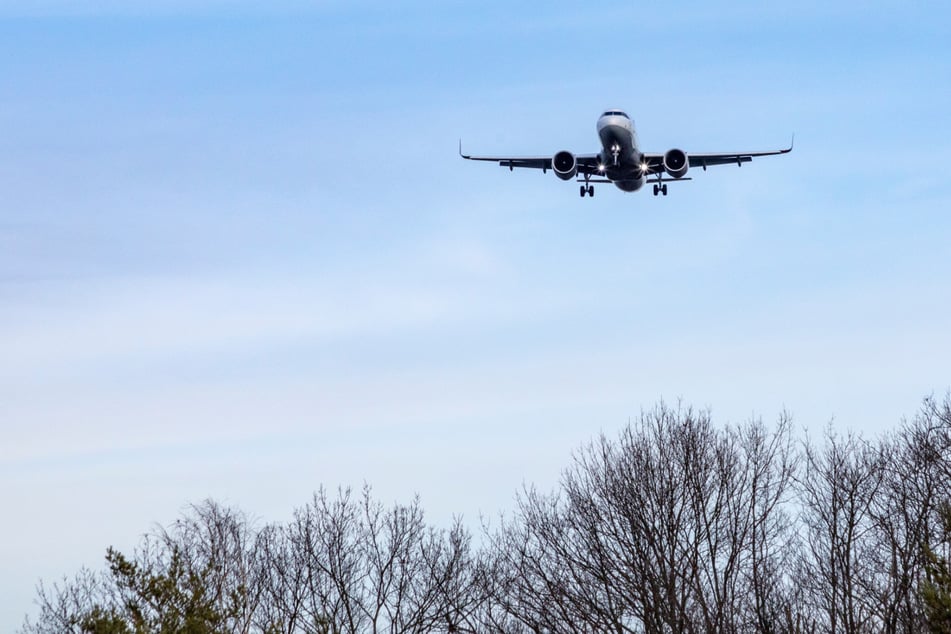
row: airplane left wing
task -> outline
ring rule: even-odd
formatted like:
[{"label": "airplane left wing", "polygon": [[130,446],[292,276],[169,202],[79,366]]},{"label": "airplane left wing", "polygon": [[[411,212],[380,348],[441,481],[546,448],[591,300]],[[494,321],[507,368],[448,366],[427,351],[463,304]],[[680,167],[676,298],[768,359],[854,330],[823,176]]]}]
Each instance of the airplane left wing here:
[{"label": "airplane left wing", "polygon": [[742,163],[751,162],[754,158],[768,156],[785,154],[791,152],[793,148],[792,142],[789,147],[780,150],[760,152],[734,153],[723,154],[719,153],[688,154],[689,162],[689,167],[701,167],[705,169],[708,166],[728,164],[734,164],[741,165]]},{"label": "airplane left wing", "polygon": [[[735,164],[739,166],[743,163],[751,162],[753,158],[785,154],[792,151],[794,143],[794,138],[789,147],[780,150],[737,153],[687,153],[690,168],[699,167],[705,169],[709,166]],[[664,154],[644,154],[644,160],[650,167],[652,172],[660,171],[663,166]]]}]

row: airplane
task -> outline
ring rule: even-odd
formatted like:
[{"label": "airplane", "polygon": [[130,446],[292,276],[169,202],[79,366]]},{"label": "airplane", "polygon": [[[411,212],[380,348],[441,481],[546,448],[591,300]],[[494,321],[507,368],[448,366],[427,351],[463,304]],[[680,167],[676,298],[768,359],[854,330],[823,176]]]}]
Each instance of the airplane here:
[{"label": "airplane", "polygon": [[633,120],[622,110],[607,110],[597,120],[597,129],[602,148],[598,154],[577,155],[563,149],[550,157],[500,157],[467,155],[463,153],[461,139],[459,145],[459,155],[468,160],[498,162],[502,167],[542,169],[546,173],[550,168],[559,179],[567,181],[573,179],[580,183],[580,197],[594,197],[594,183],[613,183],[620,191],[631,192],[639,190],[647,183],[653,183],[653,195],[668,195],[667,183],[692,179],[686,176],[690,167],[700,167],[705,171],[710,166],[735,163],[738,167],[754,158],[789,153],[793,148],[793,142],[783,150],[737,153],[710,153],[690,154],[675,148],[661,154],[641,152],[638,146]]}]

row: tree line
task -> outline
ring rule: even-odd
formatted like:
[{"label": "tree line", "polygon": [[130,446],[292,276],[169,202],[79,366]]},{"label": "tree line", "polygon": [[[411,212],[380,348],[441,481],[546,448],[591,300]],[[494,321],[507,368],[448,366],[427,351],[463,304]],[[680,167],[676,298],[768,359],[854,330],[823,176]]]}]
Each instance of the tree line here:
[{"label": "tree line", "polygon": [[402,632],[501,632],[514,634],[560,632],[670,633],[691,632],[951,632],[951,395],[940,401],[928,397],[914,417],[875,440],[829,426],[820,440],[798,438],[787,414],[770,426],[761,421],[715,426],[709,412],[660,404],[627,425],[616,437],[601,436],[578,450],[554,492],[524,487],[510,514],[482,523],[477,546],[469,529],[459,519],[446,529],[427,525],[419,498],[389,507],[374,499],[370,488],[329,493],[322,488],[286,522],[260,525],[239,510],[208,501],[190,507],[177,521],[144,537],[132,554],[107,549],[105,570],[87,570],[37,590],[38,615],[23,625],[22,634],[240,633],[307,634]]}]

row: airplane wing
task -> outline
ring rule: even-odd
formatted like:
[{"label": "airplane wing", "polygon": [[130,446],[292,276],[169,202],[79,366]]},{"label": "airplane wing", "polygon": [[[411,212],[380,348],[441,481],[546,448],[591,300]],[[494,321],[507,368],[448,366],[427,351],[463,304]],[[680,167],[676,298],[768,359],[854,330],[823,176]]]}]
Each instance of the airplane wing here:
[{"label": "airplane wing", "polygon": [[[753,158],[785,154],[793,150],[794,138],[789,147],[780,150],[738,153],[687,153],[690,168],[700,167],[705,170],[709,166],[729,164],[735,164],[739,166],[743,163],[751,162]],[[664,154],[644,154],[644,160],[650,167],[652,172],[662,171]]]},{"label": "airplane wing", "polygon": [[[508,167],[511,171],[515,168],[527,168],[540,169],[546,172],[552,168],[553,156],[537,157],[510,157],[488,156],[476,156],[463,154],[460,141],[459,153],[461,157],[468,160],[496,162],[503,167]],[[599,163],[598,154],[589,154],[585,155],[575,155],[578,173],[583,174],[599,174],[597,167]]]}]

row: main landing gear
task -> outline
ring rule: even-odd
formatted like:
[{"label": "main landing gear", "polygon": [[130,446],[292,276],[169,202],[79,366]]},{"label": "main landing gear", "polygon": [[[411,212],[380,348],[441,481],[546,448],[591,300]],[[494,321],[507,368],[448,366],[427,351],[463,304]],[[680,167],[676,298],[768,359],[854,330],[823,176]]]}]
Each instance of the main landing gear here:
[{"label": "main landing gear", "polygon": [[653,195],[656,196],[661,193],[663,196],[667,196],[667,184],[654,184],[653,189]]},{"label": "main landing gear", "polygon": [[583,197],[586,195],[593,197],[594,195],[594,189],[593,185],[587,184],[589,185],[580,185],[580,196]]}]

